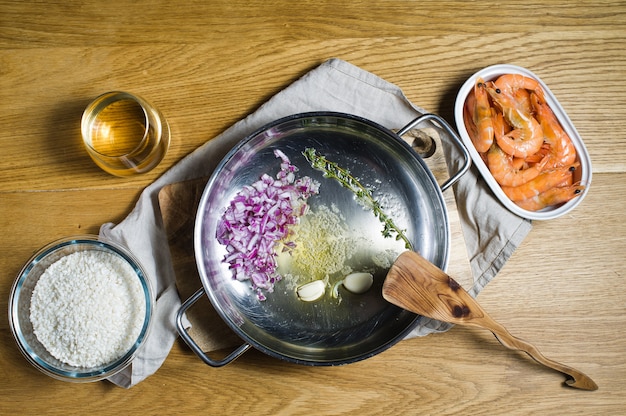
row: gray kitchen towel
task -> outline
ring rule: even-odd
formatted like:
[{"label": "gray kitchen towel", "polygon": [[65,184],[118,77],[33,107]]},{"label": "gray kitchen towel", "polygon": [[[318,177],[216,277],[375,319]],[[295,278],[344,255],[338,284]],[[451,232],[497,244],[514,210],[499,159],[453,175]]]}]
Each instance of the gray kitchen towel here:
[{"label": "gray kitchen towel", "polygon": [[[426,111],[412,104],[398,87],[368,72],[340,59],[331,59],[309,72],[273,97],[253,113],[235,124],[220,135],[208,141],[166,172],[143,191],[135,207],[120,224],[107,223],[101,226],[100,235],[121,243],[130,249],[146,269],[156,294],[154,323],[148,338],[131,364],[121,372],[108,379],[120,387],[128,388],[140,382],[157,371],[167,357],[177,336],[175,317],[181,303],[176,287],[174,271],[166,235],[159,210],[158,193],[164,185],[209,176],[226,153],[243,138],[270,122],[288,115],[312,111],[334,111],[352,114],[372,120],[390,129],[401,128]],[[531,229],[531,222],[513,215],[499,203],[481,180],[477,171],[473,168],[454,187],[455,193],[474,280],[474,286],[467,289],[475,296],[497,273]],[[450,327],[425,319],[408,337],[420,336]],[[450,170],[456,169],[459,159],[453,149],[447,149],[446,156]]]}]

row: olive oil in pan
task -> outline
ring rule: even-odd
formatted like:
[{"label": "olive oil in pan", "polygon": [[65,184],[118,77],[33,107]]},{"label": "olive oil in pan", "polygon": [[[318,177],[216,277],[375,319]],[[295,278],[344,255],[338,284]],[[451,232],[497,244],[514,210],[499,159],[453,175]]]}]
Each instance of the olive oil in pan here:
[{"label": "olive oil in pan", "polygon": [[[297,294],[302,288],[302,294],[313,301],[333,303],[340,303],[346,292],[338,287],[346,276],[355,273],[365,273],[373,275],[377,278],[383,277],[399,253],[403,251],[404,245],[392,238],[384,238],[380,232],[381,226],[371,213],[360,209],[360,215],[351,215],[350,223],[336,210],[321,205],[305,215],[297,228],[295,238],[296,246],[294,250],[281,252],[278,259],[279,271],[283,278],[287,293],[291,292]],[[314,297],[309,290],[313,287],[324,292]],[[314,282],[314,286],[303,287]]]}]

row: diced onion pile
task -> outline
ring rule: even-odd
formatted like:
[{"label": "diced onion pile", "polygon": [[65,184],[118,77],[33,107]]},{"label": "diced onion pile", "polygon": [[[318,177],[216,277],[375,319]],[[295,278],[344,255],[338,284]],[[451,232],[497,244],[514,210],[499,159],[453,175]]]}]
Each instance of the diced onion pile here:
[{"label": "diced onion pile", "polygon": [[292,233],[291,227],[299,222],[299,217],[305,214],[309,197],[319,192],[319,183],[309,177],[296,178],[297,169],[283,152],[275,150],[274,155],[281,160],[280,170],[275,179],[264,173],[260,179],[251,185],[244,186],[230,202],[218,225],[217,232],[217,239],[219,243],[226,246],[227,253],[223,261],[229,264],[234,278],[240,281],[250,280],[260,300],[266,300],[262,290],[272,293],[274,284],[282,278],[277,272],[276,249],[280,242],[287,249],[294,247],[294,243],[288,239]]}]

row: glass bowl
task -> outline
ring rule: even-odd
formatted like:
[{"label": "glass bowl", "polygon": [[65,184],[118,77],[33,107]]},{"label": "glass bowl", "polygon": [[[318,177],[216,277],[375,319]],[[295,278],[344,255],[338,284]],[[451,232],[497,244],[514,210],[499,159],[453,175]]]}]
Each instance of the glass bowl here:
[{"label": "glass bowl", "polygon": [[[11,329],[21,352],[32,365],[47,375],[60,380],[74,382],[94,382],[111,376],[128,366],[146,339],[149,331],[154,305],[153,293],[143,268],[128,250],[116,243],[93,236],[75,236],[56,241],[47,245],[41,249],[27,262],[18,275],[12,287],[9,302],[9,320]],[[94,263],[104,268],[117,267],[116,271],[124,271],[123,275],[118,273],[117,279],[133,289],[133,296],[129,296],[125,300],[133,300],[131,307],[135,312],[132,316],[134,327],[131,333],[139,335],[118,345],[127,347],[106,362],[95,361],[93,365],[84,364],[64,358],[55,347],[59,344],[71,344],[67,337],[68,331],[57,331],[58,325],[53,332],[44,325],[46,336],[37,336],[33,328],[31,305],[35,302],[38,316],[60,320],[55,311],[52,318],[46,309],[33,293],[45,272],[55,263],[54,274],[51,269],[44,280],[49,281],[52,274],[61,287],[70,289],[57,292],[45,292],[43,287],[50,287],[42,282],[39,293],[50,295],[50,304],[59,304],[54,299],[62,299],[70,305],[82,305],[84,297],[96,295],[103,299],[102,293],[95,292],[94,286],[89,286],[90,293],[80,291],[85,289],[85,285],[76,283],[85,277],[88,273],[68,273],[69,267],[59,269],[59,264],[65,264],[70,260],[66,257],[76,253],[91,253],[77,255],[83,258],[110,259],[110,263]],[[92,319],[102,319],[106,312],[101,308],[94,313],[86,308],[85,321]],[[81,321],[69,331],[83,335],[84,330],[76,329],[83,324],[99,327],[96,321],[88,322]],[[78,339],[88,352],[96,348],[90,340]],[[131,306],[111,302],[113,311]],[[64,334],[65,338],[54,339],[58,332]],[[42,328],[41,319],[33,319],[38,322],[36,328]],[[106,278],[92,283],[100,285]],[[120,321],[117,315],[114,322]],[[83,309],[78,309],[78,313],[82,313]],[[105,342],[114,342],[106,338]],[[56,351],[54,355],[48,349]],[[123,337],[125,330],[120,331]],[[78,302],[76,296],[78,290]]]}]

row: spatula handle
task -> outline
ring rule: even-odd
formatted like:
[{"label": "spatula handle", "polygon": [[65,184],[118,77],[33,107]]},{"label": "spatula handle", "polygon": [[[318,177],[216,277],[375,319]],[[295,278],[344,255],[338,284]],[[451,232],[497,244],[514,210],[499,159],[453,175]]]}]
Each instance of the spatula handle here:
[{"label": "spatula handle", "polygon": [[471,322],[491,331],[502,345],[510,349],[522,351],[526,353],[539,363],[562,373],[569,377],[565,382],[568,386],[586,390],[597,390],[598,386],[593,380],[583,373],[575,369],[545,357],[534,345],[513,335],[503,326],[486,314],[480,320],[480,322]]},{"label": "spatula handle", "polygon": [[568,378],[566,385],[573,387],[588,390],[596,390],[597,386],[589,377],[574,369],[544,357],[535,346],[510,334],[506,328],[491,318],[482,308],[479,303],[466,292],[456,281],[416,252],[406,251],[399,256],[389,271],[384,283],[382,292],[384,299],[400,307],[418,314],[438,320],[455,324],[470,325],[490,330],[503,345],[510,349],[524,351],[539,363],[565,374]]}]

